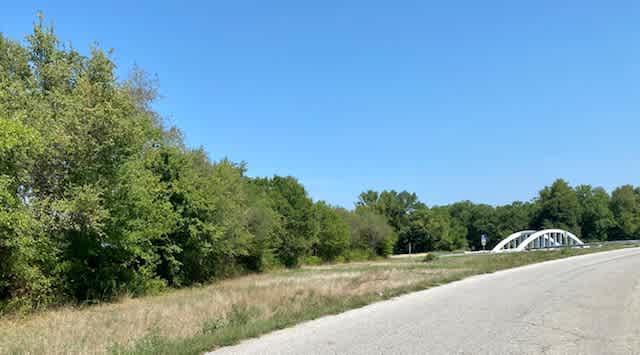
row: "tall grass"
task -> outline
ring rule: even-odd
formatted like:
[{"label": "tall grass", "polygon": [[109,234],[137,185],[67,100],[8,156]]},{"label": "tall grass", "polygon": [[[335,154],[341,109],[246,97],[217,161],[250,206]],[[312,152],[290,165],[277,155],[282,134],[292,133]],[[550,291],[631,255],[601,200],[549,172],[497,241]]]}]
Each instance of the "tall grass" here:
[{"label": "tall grass", "polygon": [[446,283],[476,274],[486,273],[536,262],[599,251],[604,249],[568,250],[562,251],[536,252],[493,255],[471,255],[436,258],[427,262],[420,257],[334,265],[323,265],[242,277],[196,288],[177,290],[155,296],[85,307],[66,307],[24,317],[11,316],[0,319],[0,353],[21,354],[97,353],[134,354],[196,354],[308,320],[328,314],[332,314],[405,293]]}]

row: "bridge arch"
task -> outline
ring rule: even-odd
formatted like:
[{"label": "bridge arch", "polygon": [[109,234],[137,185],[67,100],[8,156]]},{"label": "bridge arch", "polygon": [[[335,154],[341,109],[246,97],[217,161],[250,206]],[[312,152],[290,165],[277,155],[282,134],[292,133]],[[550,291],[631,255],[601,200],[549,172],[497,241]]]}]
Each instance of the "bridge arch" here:
[{"label": "bridge arch", "polygon": [[514,247],[525,239],[530,235],[536,232],[535,230],[525,230],[523,231],[515,232],[502,240],[491,250],[495,252],[505,249],[511,249],[510,247],[515,243]]},{"label": "bridge arch", "polygon": [[546,230],[535,231],[529,230],[517,232],[512,234],[497,244],[492,251],[494,252],[511,251],[522,251],[532,249],[538,249],[568,246],[583,245],[584,243],[575,235],[567,231],[559,229],[544,229]]}]

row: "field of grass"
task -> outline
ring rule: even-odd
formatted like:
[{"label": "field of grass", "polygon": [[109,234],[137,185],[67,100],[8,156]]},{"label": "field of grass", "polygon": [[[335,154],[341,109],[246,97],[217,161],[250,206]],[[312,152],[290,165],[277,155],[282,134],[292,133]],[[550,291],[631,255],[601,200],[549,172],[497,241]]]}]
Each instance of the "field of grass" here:
[{"label": "field of grass", "polygon": [[441,257],[425,262],[424,256],[392,259],[370,262],[317,266],[241,277],[201,287],[170,291],[157,296],[123,300],[119,302],[85,307],[65,307],[22,317],[10,316],[0,319],[0,353],[19,354],[95,353],[136,354],[197,354],[307,320],[361,306],[405,293],[435,286],[473,275],[492,272],[542,261],[618,248],[612,246],[601,248],[579,249],[517,253],[468,255]]}]

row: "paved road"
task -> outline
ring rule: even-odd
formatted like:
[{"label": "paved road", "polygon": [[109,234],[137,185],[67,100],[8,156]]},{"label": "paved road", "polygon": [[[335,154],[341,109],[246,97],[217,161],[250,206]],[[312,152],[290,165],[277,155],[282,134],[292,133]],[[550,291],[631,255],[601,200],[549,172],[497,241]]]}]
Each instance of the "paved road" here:
[{"label": "paved road", "polygon": [[443,286],[415,293],[340,314],[315,320],[230,347],[220,349],[212,354],[503,354],[640,354],[640,247],[581,256],[548,262],[471,278]]}]

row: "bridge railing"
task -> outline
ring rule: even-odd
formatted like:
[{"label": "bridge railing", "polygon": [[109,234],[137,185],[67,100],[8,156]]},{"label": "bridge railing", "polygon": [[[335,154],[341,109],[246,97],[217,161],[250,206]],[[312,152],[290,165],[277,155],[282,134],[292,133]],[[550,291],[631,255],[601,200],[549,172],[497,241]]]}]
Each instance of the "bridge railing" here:
[{"label": "bridge railing", "polygon": [[545,249],[584,245],[584,243],[575,235],[567,231],[559,229],[547,229],[538,231],[528,230],[513,233],[501,241],[491,250],[494,252],[519,251],[538,249]]}]

